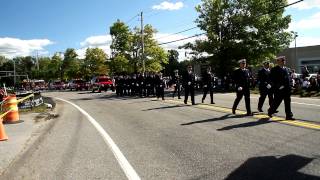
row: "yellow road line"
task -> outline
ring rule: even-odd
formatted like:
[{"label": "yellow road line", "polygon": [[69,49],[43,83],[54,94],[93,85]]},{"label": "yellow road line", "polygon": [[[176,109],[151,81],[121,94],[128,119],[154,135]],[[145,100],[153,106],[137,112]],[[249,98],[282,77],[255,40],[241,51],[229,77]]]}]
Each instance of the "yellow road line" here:
[{"label": "yellow road line", "polygon": [[[303,121],[299,120],[285,120],[285,118],[274,116],[269,120],[276,122],[280,122],[279,123],[291,125],[301,127],[313,129],[320,130],[320,124],[317,124]],[[199,108],[204,109],[217,111],[219,112],[232,113],[231,109],[229,108],[221,107],[213,105],[203,104],[198,104],[193,106]],[[258,119],[269,118],[269,116],[264,114],[258,114],[251,117]],[[183,102],[175,100],[166,100],[165,102],[177,104],[183,104]],[[246,112],[245,111],[237,110],[237,113],[235,114],[242,115],[246,114]]]}]

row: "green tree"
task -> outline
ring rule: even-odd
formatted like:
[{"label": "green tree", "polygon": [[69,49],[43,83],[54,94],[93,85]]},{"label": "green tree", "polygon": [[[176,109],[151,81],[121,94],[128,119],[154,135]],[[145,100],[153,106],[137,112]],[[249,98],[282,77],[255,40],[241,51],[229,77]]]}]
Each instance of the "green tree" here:
[{"label": "green tree", "polygon": [[60,78],[63,79],[62,69],[62,65],[63,61],[61,55],[60,57],[60,53],[55,53],[52,57],[49,65],[48,66],[48,73],[50,73],[51,74],[50,79],[56,79]]},{"label": "green tree", "polygon": [[288,32],[284,31],[288,28],[291,19],[289,15],[283,16],[284,10],[282,7],[287,4],[287,0],[272,1],[274,0],[239,0],[235,1],[223,0],[202,0],[202,3],[196,7],[199,16],[196,21],[200,29],[206,32],[207,38],[206,40],[199,40],[192,44],[188,44],[183,47],[193,49],[197,53],[207,52],[210,55],[204,59],[209,61],[216,66],[219,75],[223,75],[232,69],[236,65],[236,61],[241,58],[246,58],[250,64],[255,64],[264,60],[264,58],[273,56],[282,50],[287,48],[292,39],[292,35]]},{"label": "green tree", "polygon": [[168,53],[168,64],[165,65],[164,75],[166,76],[173,75],[173,71],[177,69],[178,69],[179,65],[178,58],[179,60],[179,52],[176,50],[169,50]]},{"label": "green tree", "polygon": [[[112,38],[112,43],[110,47],[112,52],[112,55],[110,64],[112,73],[118,73],[124,71],[128,72],[130,67],[122,63],[127,62],[129,62],[132,58],[132,38],[132,34],[129,28],[125,23],[120,21],[121,20],[117,20],[110,28],[110,34]],[[120,69],[117,68],[122,68]]]},{"label": "green tree", "polygon": [[129,61],[128,60],[124,55],[120,54],[118,55],[116,55],[111,62],[111,64],[110,64],[113,70],[113,73],[119,74],[123,72],[128,72]]},{"label": "green tree", "polygon": [[129,52],[130,48],[130,39],[131,33],[129,28],[125,23],[120,21],[121,20],[117,20],[110,28],[110,34],[112,38],[112,43],[110,47],[115,55],[121,53],[119,54],[124,54]]},{"label": "green tree", "polygon": [[69,48],[65,51],[64,55],[64,59],[62,65],[62,77],[65,78],[65,74],[67,79],[75,78],[79,75],[80,71],[80,65],[78,60],[77,57],[78,56],[74,48]]},{"label": "green tree", "polygon": [[88,48],[86,51],[86,53],[83,66],[82,69],[86,72],[88,72],[90,76],[93,76],[103,74],[107,74],[108,69],[105,63],[108,57],[107,56],[107,55],[102,49],[98,48]]},{"label": "green tree", "polygon": [[[144,50],[145,65],[146,71],[157,72],[158,72],[164,69],[164,65],[168,63],[168,58],[167,54],[163,48],[159,46],[157,42],[154,38],[154,34],[158,31],[151,26],[152,25],[147,24],[144,28],[144,36],[145,52]],[[142,62],[140,62],[139,69],[140,72],[142,72]]]}]

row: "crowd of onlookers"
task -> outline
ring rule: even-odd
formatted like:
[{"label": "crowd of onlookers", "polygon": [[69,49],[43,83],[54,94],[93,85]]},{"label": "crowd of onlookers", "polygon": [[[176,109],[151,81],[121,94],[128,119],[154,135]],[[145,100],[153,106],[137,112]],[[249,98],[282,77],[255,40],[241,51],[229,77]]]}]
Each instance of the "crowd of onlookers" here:
[{"label": "crowd of onlookers", "polygon": [[291,75],[292,80],[294,89],[296,90],[300,90],[313,91],[320,91],[320,69],[317,74],[310,74],[307,68],[305,67],[304,66],[302,73],[303,74],[298,74],[294,71],[296,70],[292,70]]},{"label": "crowd of onlookers", "polygon": [[[291,69],[290,75],[291,75],[292,82],[293,92],[298,92],[302,90],[309,92],[314,91],[320,92],[320,70],[316,73],[313,74],[308,71],[307,67],[303,67],[302,72],[301,74],[296,73],[295,69]],[[229,91],[233,90],[233,81],[231,75],[228,74],[222,78],[217,78],[216,82],[217,88],[218,89],[222,91]],[[252,89],[253,88],[257,87],[259,82],[258,82],[256,77],[253,73],[251,84]]]}]

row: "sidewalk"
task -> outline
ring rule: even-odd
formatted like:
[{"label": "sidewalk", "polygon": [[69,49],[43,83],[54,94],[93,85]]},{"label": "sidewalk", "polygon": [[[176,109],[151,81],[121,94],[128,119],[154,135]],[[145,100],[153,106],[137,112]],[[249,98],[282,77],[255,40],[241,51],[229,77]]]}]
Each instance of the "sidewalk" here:
[{"label": "sidewalk", "polygon": [[23,122],[16,124],[4,124],[4,126],[6,133],[9,138],[7,141],[0,141],[0,177],[4,171],[9,167],[11,163],[20,158],[34,143],[41,136],[41,132],[43,132],[49,123],[53,121],[52,119],[55,115],[54,111],[50,111],[43,113],[20,113],[20,118]]}]

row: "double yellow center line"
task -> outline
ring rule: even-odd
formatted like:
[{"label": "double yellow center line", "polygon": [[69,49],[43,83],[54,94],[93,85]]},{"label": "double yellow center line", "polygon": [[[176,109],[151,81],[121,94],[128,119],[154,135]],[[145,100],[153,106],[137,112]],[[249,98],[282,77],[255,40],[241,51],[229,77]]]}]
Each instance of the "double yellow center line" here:
[{"label": "double yellow center line", "polygon": [[[285,118],[274,116],[271,119],[270,117],[270,121],[277,122],[290,125],[307,128],[318,130],[320,130],[320,124],[312,123],[299,120],[285,120]],[[198,105],[193,105],[194,107],[204,109],[210,110],[227,113],[232,113],[232,111],[230,108],[220,107],[215,105],[201,104],[196,104]],[[251,116],[256,119],[265,119],[269,118],[269,116],[264,114],[258,114]],[[164,102],[175,104],[183,104],[183,102],[175,100],[165,100]],[[246,113],[245,111],[237,110],[237,113],[235,114],[241,115],[245,115]]]}]

